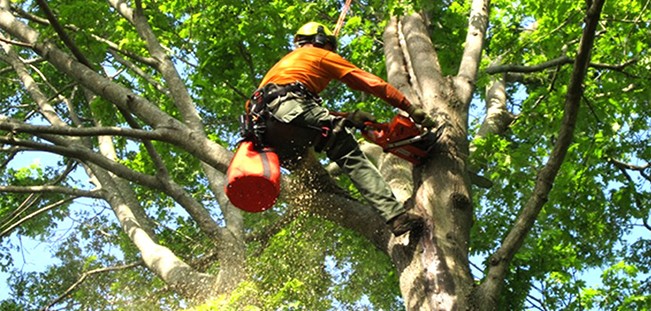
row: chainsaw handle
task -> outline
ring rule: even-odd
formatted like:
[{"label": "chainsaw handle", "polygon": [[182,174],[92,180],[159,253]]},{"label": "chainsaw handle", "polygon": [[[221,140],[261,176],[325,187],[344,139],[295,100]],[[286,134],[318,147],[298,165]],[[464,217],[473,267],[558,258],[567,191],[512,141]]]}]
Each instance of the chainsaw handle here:
[{"label": "chainsaw handle", "polygon": [[[384,122],[386,123],[378,122],[367,121],[363,124],[367,127],[376,130],[388,129],[391,122]],[[425,130],[429,130],[429,128],[417,123],[410,117],[399,115],[393,118],[400,118],[407,119],[411,125],[417,128]]]}]

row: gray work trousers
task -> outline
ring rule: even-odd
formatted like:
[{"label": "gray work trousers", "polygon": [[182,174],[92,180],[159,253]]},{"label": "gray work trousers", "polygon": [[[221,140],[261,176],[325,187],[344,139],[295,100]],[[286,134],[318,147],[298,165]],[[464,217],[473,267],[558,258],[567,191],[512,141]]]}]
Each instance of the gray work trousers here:
[{"label": "gray work trousers", "polygon": [[[291,125],[292,133],[288,134],[286,130],[275,130],[275,126],[269,126],[266,135],[269,144],[273,147],[290,152],[278,152],[281,158],[301,156],[309,147],[313,146],[321,128],[326,127],[332,129],[337,117],[330,114],[328,110],[315,101],[298,94],[290,93],[285,96],[280,97],[268,104],[273,117],[281,123]],[[350,129],[346,128],[335,137],[335,141],[329,149],[325,151],[329,159],[337,164],[350,178],[354,185],[365,199],[377,210],[385,220],[389,220],[405,211],[403,204],[397,201],[390,188],[377,169],[361,150]]]}]

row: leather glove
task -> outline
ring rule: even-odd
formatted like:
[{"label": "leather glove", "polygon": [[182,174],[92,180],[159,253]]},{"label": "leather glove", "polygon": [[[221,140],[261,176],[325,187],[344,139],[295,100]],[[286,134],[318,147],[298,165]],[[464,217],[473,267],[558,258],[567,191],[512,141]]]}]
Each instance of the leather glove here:
[{"label": "leather glove", "polygon": [[432,128],[436,127],[436,121],[427,114],[423,109],[417,108],[413,106],[409,106],[407,110],[407,111],[409,115],[416,123],[421,125],[425,127]]},{"label": "leather glove", "polygon": [[364,129],[366,126],[365,122],[371,122],[375,123],[377,120],[373,115],[367,112],[359,110],[355,110],[346,117],[347,120],[355,127],[359,129]]}]

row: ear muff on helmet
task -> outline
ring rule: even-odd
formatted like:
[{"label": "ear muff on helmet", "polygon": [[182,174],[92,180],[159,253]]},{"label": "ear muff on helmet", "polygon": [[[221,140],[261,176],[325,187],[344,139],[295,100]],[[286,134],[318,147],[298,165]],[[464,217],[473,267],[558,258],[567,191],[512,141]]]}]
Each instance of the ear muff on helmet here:
[{"label": "ear muff on helmet", "polygon": [[318,47],[323,48],[326,44],[330,44],[332,46],[333,50],[336,49],[337,43],[336,37],[332,33],[329,29],[322,24],[315,22],[309,22],[301,27],[297,32],[294,39],[295,44],[300,46],[307,43],[311,43]]},{"label": "ear muff on helmet", "polygon": [[320,25],[319,25],[317,29],[317,33],[315,35],[313,40],[313,44],[318,47],[323,47],[328,43],[328,39],[325,33],[324,26]]}]

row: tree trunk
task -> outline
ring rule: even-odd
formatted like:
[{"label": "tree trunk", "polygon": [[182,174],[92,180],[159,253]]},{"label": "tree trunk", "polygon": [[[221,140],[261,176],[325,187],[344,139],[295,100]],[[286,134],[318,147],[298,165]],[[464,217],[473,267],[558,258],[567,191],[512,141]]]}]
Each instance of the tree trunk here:
[{"label": "tree trunk", "polygon": [[[396,238],[391,242],[390,253],[400,275],[400,288],[408,310],[463,310],[469,307],[468,299],[473,287],[473,281],[468,262],[468,244],[473,215],[470,191],[470,179],[467,173],[466,163],[468,148],[466,134],[467,114],[465,110],[469,96],[464,96],[472,87],[469,77],[453,83],[446,77],[442,76],[437,57],[427,31],[424,17],[415,14],[398,20],[394,18],[385,31],[385,50],[389,71],[389,81],[400,88],[409,98],[411,102],[429,112],[444,128],[436,147],[428,161],[413,169],[415,212],[426,218],[426,225],[422,232],[412,232],[407,236]],[[457,85],[462,85],[460,94],[456,93]]]},{"label": "tree trunk", "polygon": [[426,218],[426,226],[422,232],[413,232],[408,236],[395,239],[392,249],[392,258],[400,274],[400,287],[408,310],[454,310],[467,309],[466,298],[472,288],[472,277],[470,273],[468,259],[468,237],[472,219],[472,210],[467,179],[462,173],[464,168],[460,159],[449,153],[440,153],[433,157],[431,161],[418,170],[425,170],[429,173],[424,177],[417,177],[418,185],[415,195],[415,207],[417,212]]}]

